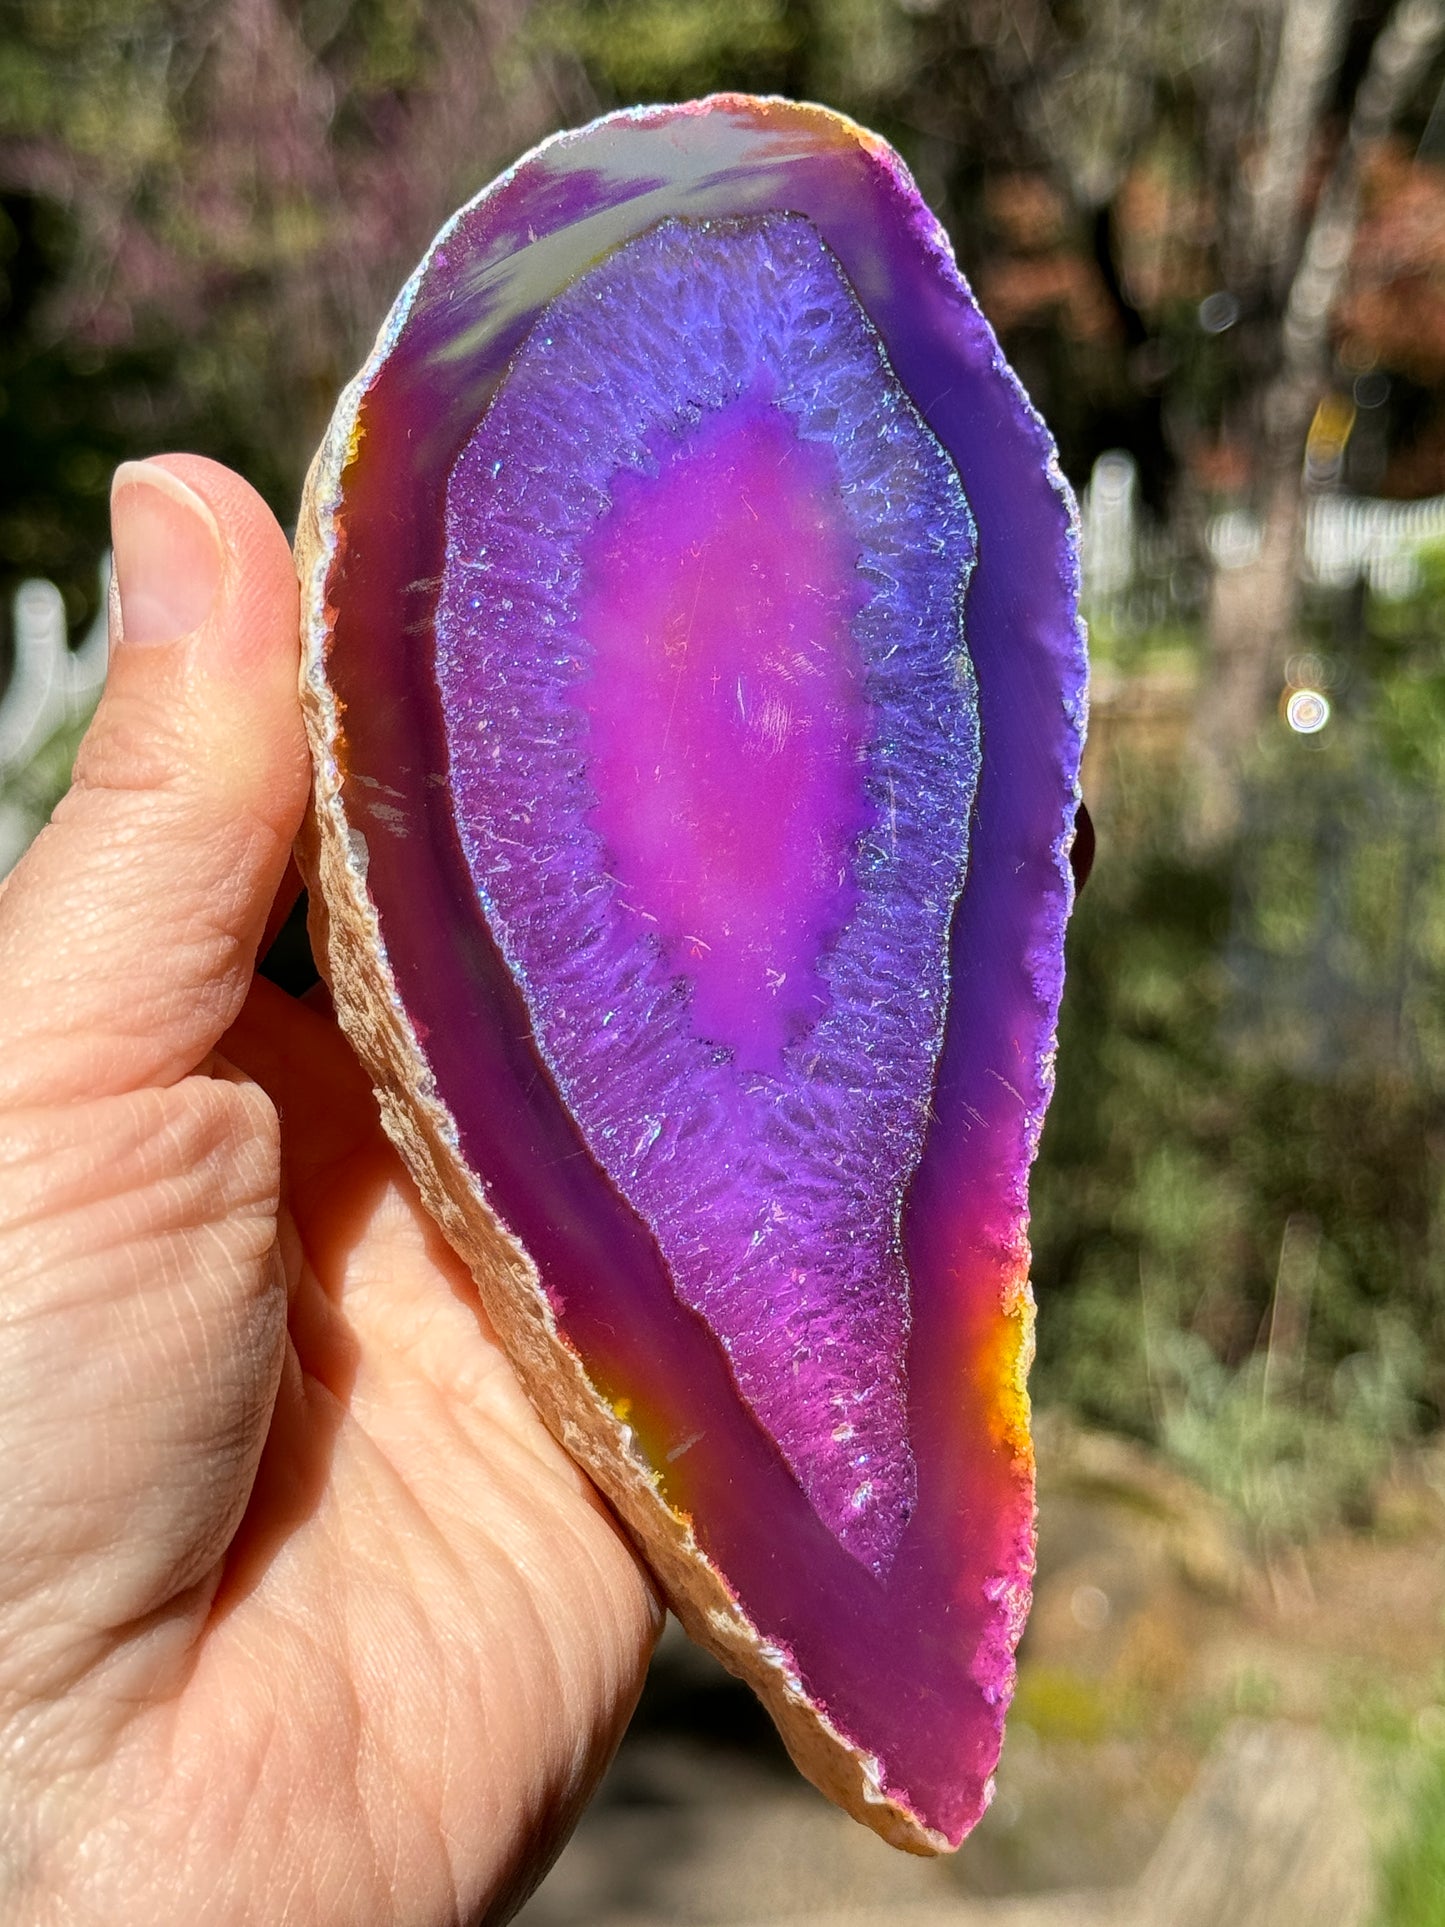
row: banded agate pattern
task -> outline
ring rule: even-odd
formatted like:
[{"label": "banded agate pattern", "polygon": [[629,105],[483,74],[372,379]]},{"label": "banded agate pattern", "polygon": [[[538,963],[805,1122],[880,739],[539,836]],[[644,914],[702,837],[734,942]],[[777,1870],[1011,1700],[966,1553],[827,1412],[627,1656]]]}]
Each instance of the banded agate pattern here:
[{"label": "banded agate pattern", "polygon": [[902,390],[835,260],[806,219],[782,214],[732,222],[666,221],[581,276],[541,315],[450,476],[436,659],[459,835],[484,912],[523,991],[546,1063],[594,1156],[655,1235],[677,1292],[722,1344],[739,1388],[838,1541],[879,1576],[889,1568],[917,1498],[903,1372],[910,1313],[899,1216],[921,1149],[946,1009],[948,924],[963,881],[979,751],[975,685],[961,630],[973,526],[955,469]]},{"label": "banded agate pattern", "polygon": [[1034,1564],[1027,1178],[1050,1092],[1085,704],[1075,514],[1051,446],[899,157],[878,138],[819,107],[730,96],[614,114],[527,154],[448,223],[403,291],[316,458],[297,533],[306,607],[302,690],[316,769],[316,841],[307,879],[321,896],[334,1000],[425,1200],[471,1267],[485,1311],[547,1423],[611,1501],[688,1629],[758,1689],[802,1771],[889,1841],[925,1853],[956,1847],[988,1803]]}]

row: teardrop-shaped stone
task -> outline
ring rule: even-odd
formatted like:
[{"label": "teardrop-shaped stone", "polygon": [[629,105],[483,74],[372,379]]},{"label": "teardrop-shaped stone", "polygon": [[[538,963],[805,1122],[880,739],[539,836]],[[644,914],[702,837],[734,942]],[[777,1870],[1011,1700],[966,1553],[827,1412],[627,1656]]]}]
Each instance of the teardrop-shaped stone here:
[{"label": "teardrop-shaped stone", "polygon": [[824,110],[732,97],[611,117],[527,156],[439,235],[341,406],[312,478],[299,541],[308,592],[306,695],[317,761],[317,856],[337,1008],[378,1082],[384,1114],[545,1417],[614,1502],[690,1629],[757,1685],[802,1767],[863,1820],[918,1851],[955,1845],[987,1802],[1032,1568],[1032,1473],[1023,1378],[1031,1346],[1026,1181],[1050,1085],[1085,688],[1072,509],[1049,444],[896,155]]}]

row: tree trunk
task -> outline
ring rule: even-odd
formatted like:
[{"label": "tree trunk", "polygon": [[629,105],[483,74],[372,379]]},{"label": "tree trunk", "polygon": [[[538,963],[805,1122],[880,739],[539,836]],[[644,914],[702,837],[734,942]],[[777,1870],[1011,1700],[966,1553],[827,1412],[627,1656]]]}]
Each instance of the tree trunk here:
[{"label": "tree trunk", "polygon": [[[1216,568],[1207,609],[1205,681],[1191,731],[1196,793],[1193,832],[1203,846],[1217,844],[1238,829],[1246,755],[1272,709],[1295,638],[1303,531],[1305,441],[1313,414],[1329,383],[1330,319],[1348,265],[1358,224],[1361,171],[1368,151],[1386,136],[1445,33],[1445,0],[1399,0],[1374,41],[1339,155],[1316,205],[1283,300],[1273,369],[1247,406],[1260,460],[1256,494],[1262,539],[1257,556],[1241,569]],[[1300,57],[1317,62],[1325,48],[1339,42],[1317,32],[1299,38]],[[1321,76],[1314,71],[1308,85],[1275,83],[1280,98],[1319,97]],[[1257,260],[1262,281],[1269,276],[1270,262]],[[1287,32],[1280,43],[1282,60],[1292,43]]]},{"label": "tree trunk", "polygon": [[1278,465],[1264,494],[1258,555],[1240,567],[1215,567],[1207,609],[1207,669],[1192,723],[1195,792],[1192,830],[1200,844],[1210,848],[1228,839],[1238,827],[1241,807],[1240,780],[1247,753],[1271,711],[1293,646],[1302,530],[1303,492],[1299,462]]}]

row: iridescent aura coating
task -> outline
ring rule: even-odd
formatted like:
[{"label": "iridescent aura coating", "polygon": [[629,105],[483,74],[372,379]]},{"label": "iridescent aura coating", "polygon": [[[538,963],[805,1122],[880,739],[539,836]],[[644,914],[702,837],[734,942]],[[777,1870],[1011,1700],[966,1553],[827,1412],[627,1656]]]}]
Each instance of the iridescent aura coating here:
[{"label": "iridescent aura coating", "polygon": [[540,319],[450,477],[437,661],[461,843],[488,919],[526,995],[539,1046],[593,1154],[655,1235],[677,1292],[721,1341],[740,1389],[832,1533],[879,1576],[887,1572],[917,1497],[903,1377],[910,1299],[900,1240],[900,1209],[921,1150],[946,1005],[948,924],[962,883],[978,758],[976,705],[961,623],[973,528],[956,472],[898,385],[838,266],[805,219],[780,215],[730,223],[668,222],[620,249],[558,296]]},{"label": "iridescent aura coating", "polygon": [[[516,1359],[562,1439],[601,1441],[587,1463],[667,1579],[689,1626],[758,1683],[805,1768],[890,1839],[930,1848],[959,1842],[987,1803],[1033,1566],[1027,1179],[1050,1088],[1085,702],[1074,519],[1051,447],[899,158],[878,139],[819,108],[731,97],[618,114],[538,148],[458,214],[433,244],[340,407],[318,470],[306,670],[325,852],[344,880],[331,916],[337,996],[425,1190],[474,1238],[483,1293],[508,1287]],[[347,1003],[348,942],[365,987]],[[509,1269],[496,1224],[529,1255]]]}]

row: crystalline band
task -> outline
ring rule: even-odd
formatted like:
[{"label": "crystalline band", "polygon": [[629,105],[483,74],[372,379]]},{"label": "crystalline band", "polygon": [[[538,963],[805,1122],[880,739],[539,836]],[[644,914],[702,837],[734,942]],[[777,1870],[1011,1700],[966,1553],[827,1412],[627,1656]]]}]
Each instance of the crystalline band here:
[{"label": "crystalline band", "polygon": [[[968,819],[979,769],[977,706],[960,613],[974,548],[971,517],[953,466],[903,393],[837,264],[807,220],[779,215],[715,223],[667,222],[612,254],[557,297],[531,334],[453,471],[448,492],[446,571],[437,613],[437,663],[459,837],[488,921],[522,987],[545,1061],[600,1166],[652,1229],[681,1299],[705,1319],[725,1350],[738,1386],[830,1530],[875,1575],[886,1574],[915,1499],[903,1370],[910,1304],[898,1233],[902,1201],[920,1153],[946,1008],[948,926],[966,868]],[[588,558],[627,478],[654,478],[691,459],[701,436],[755,416],[762,396],[812,452],[819,511],[852,559],[849,635],[861,679],[858,803],[844,837],[848,878],[842,927],[817,924],[819,1015],[782,1040],[772,1062],[747,1057],[697,1026],[694,988],[667,937],[639,926],[602,833],[589,714]]]}]

